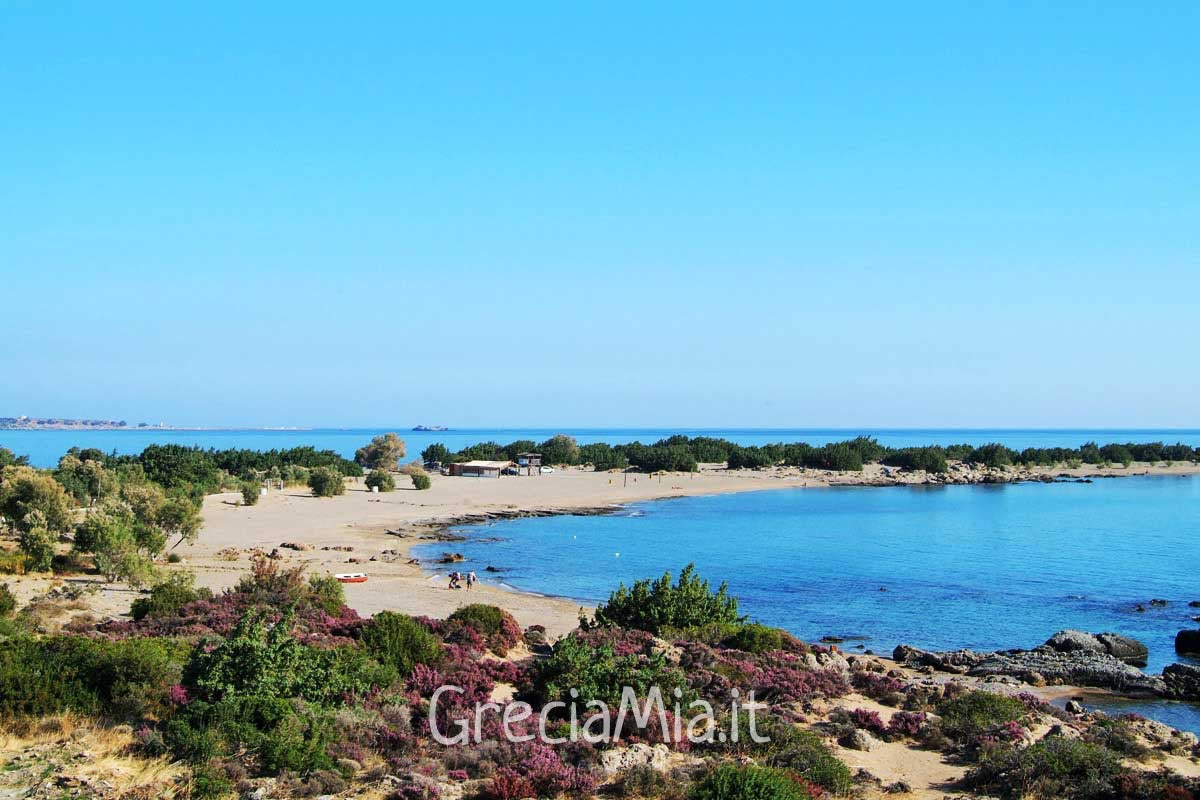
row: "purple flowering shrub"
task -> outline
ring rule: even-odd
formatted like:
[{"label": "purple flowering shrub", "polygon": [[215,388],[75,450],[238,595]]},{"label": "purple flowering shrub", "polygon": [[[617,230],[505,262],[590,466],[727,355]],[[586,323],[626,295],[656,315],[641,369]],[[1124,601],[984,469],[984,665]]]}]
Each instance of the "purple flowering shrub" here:
[{"label": "purple flowering shrub", "polygon": [[882,735],[886,732],[887,728],[878,712],[862,708],[855,708],[850,713],[850,720],[856,728],[865,730],[876,735]]}]

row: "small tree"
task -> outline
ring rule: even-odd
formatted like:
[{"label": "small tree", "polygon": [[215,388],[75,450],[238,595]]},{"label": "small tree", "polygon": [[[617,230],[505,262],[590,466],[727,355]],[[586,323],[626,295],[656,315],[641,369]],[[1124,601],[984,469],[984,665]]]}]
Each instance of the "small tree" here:
[{"label": "small tree", "polygon": [[389,492],[395,490],[395,481],[392,475],[387,470],[377,469],[371,471],[365,479],[365,485],[369,488],[376,489],[380,492]]},{"label": "small tree", "polygon": [[712,624],[729,624],[741,622],[744,618],[739,616],[737,599],[727,594],[727,586],[723,582],[716,592],[712,592],[708,582],[696,576],[694,564],[689,564],[681,571],[677,583],[672,584],[671,575],[668,571],[657,582],[647,579],[636,581],[630,590],[623,583],[595,613],[595,620],[598,625],[638,629],[656,633],[667,627],[680,629]]},{"label": "small tree", "polygon": [[426,490],[430,488],[432,482],[430,476],[425,472],[414,472],[411,476],[411,478],[414,488],[418,490]]},{"label": "small tree", "polygon": [[57,536],[51,533],[43,526],[38,526],[25,531],[21,531],[19,535],[19,544],[21,551],[28,556],[28,568],[33,571],[49,571],[52,566]]},{"label": "small tree", "polygon": [[247,481],[242,484],[241,491],[243,505],[250,506],[256,505],[260,498],[260,488],[257,482]]},{"label": "small tree", "polygon": [[343,475],[335,469],[330,467],[316,467],[309,475],[308,484],[314,495],[318,497],[330,497],[345,494],[345,485]]},{"label": "small tree", "polygon": [[63,533],[70,529],[72,522],[72,501],[64,488],[49,475],[25,466],[9,466],[0,471],[0,515],[6,519],[9,525],[19,531],[25,531],[41,525],[52,533]]},{"label": "small tree", "polygon": [[407,615],[383,610],[377,614],[362,628],[361,639],[368,652],[379,661],[394,666],[401,676],[408,676],[417,664],[434,664],[439,660],[442,650],[440,641],[426,628]]},{"label": "small tree", "polygon": [[558,434],[543,442],[539,446],[543,462],[547,464],[560,464],[571,465],[578,464],[580,460],[580,448],[574,438],[563,434]]},{"label": "small tree", "polygon": [[376,469],[397,470],[399,459],[405,456],[406,450],[404,441],[394,432],[390,432],[373,438],[369,444],[357,450],[355,456],[355,462],[368,469]]},{"label": "small tree", "polygon": [[444,463],[449,461],[452,455],[448,448],[442,443],[434,443],[423,449],[421,453],[422,462],[439,462]]},{"label": "small tree", "polygon": [[8,583],[0,584],[0,618],[11,616],[15,612],[17,605],[17,601],[15,596],[9,588]]}]

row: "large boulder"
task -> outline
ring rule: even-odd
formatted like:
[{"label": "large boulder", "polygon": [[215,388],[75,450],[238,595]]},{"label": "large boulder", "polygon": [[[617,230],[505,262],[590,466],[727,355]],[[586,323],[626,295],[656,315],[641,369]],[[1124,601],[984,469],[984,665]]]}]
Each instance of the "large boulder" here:
[{"label": "large boulder", "polygon": [[1193,701],[1200,701],[1200,666],[1176,663],[1168,666],[1163,670],[1163,677],[1166,687],[1165,695],[1173,699]]},{"label": "large boulder", "polygon": [[1148,648],[1140,642],[1132,638],[1109,632],[1095,634],[1074,630],[1063,630],[1056,633],[1045,642],[1043,647],[1062,653],[1087,652],[1111,655],[1130,665],[1141,667],[1147,666]]},{"label": "large boulder", "polygon": [[1175,641],[1175,648],[1177,652],[1187,654],[1200,654],[1200,629],[1186,629],[1178,632]]},{"label": "large boulder", "polygon": [[1163,679],[1157,676],[1149,675],[1109,654],[1084,651],[1058,652],[1045,647],[1034,650],[1015,650],[992,653],[967,672],[975,677],[1009,676],[1023,679],[1035,671],[1051,684],[1111,689],[1122,694],[1144,696],[1162,694],[1165,687]]}]

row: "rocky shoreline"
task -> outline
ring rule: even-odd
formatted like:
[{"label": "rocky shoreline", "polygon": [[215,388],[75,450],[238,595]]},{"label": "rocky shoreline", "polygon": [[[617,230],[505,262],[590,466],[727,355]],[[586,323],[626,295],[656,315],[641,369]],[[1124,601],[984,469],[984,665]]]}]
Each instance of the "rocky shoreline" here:
[{"label": "rocky shoreline", "polygon": [[1171,664],[1159,675],[1145,673],[1134,664],[1145,665],[1146,647],[1135,640],[1112,633],[1093,634],[1065,629],[1035,648],[982,652],[969,650],[927,651],[902,644],[894,649],[893,660],[915,669],[987,679],[1020,681],[1034,686],[1061,685],[1103,689],[1130,698],[1151,698],[1200,702],[1200,667],[1182,663]]}]

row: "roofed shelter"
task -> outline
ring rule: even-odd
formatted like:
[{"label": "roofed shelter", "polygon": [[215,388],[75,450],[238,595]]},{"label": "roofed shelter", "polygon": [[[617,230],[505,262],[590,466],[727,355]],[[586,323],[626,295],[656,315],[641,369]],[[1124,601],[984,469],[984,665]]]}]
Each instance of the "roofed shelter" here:
[{"label": "roofed shelter", "polygon": [[498,478],[503,470],[511,465],[511,461],[495,461],[474,460],[466,462],[452,463],[449,467],[450,476],[473,477],[493,477]]},{"label": "roofed shelter", "polygon": [[532,474],[540,474],[542,462],[542,457],[540,453],[517,453],[517,463],[519,468],[525,471],[527,475]]}]

